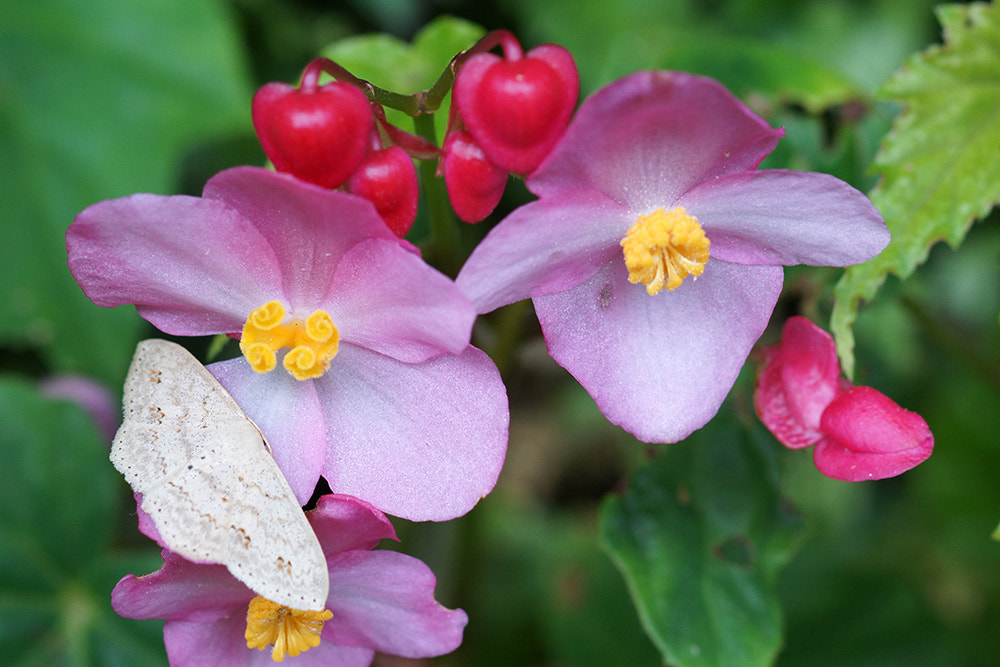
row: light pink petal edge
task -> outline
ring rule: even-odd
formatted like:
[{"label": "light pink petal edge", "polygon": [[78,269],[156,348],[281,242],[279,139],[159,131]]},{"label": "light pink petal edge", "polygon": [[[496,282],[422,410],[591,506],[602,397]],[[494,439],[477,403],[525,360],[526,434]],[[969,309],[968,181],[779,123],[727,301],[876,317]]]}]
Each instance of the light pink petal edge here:
[{"label": "light pink petal edge", "polygon": [[534,299],[535,307],[551,356],[581,383],[607,418],[645,442],[677,442],[705,424],[716,413],[740,371],[752,347],[765,328],[782,286],[782,269],[775,267],[747,267],[710,260],[703,275],[673,291],[650,296],[643,285],[629,284],[624,262],[614,261],[585,284],[565,292]]},{"label": "light pink petal edge", "polygon": [[563,138],[527,182],[529,189],[542,198],[565,190],[594,189],[640,213],[648,213],[664,206],[671,207],[676,199],[699,183],[727,174],[754,169],[774,147],[784,132],[771,127],[716,81],[709,78],[671,71],[646,71],[632,74],[603,87],[582,103]]},{"label": "light pink petal edge", "polygon": [[619,242],[635,219],[629,210],[595,191],[575,191],[561,193],[520,207],[498,224],[474,250],[456,279],[456,283],[475,304],[477,312],[484,313],[529,297],[541,296],[571,288],[588,279],[613,256],[622,254]]},{"label": "light pink petal edge", "polygon": [[395,241],[374,239],[359,243],[345,253],[332,278],[329,291],[322,303],[339,329],[342,340],[391,356],[401,361],[420,362],[444,352],[459,353],[469,344],[475,312],[471,303],[453,282]]},{"label": "light pink petal edge", "polygon": [[709,181],[684,194],[677,202],[703,226],[711,243],[711,255],[726,261],[744,264],[847,266],[867,261],[883,250],[889,242],[890,234],[881,216],[866,196],[833,176],[819,173],[773,170],[733,174]]},{"label": "light pink petal edge", "polygon": [[484,352],[470,346],[460,355],[445,354],[418,364],[406,364],[358,347],[343,345],[330,371],[318,381],[327,428],[328,450],[323,474],[333,492],[356,496],[389,514],[413,520],[448,520],[464,514],[493,489],[505,458],[509,418],[506,391],[495,365]]},{"label": "light pink petal edge", "polygon": [[334,617],[325,625],[323,636],[339,644],[374,647],[378,651],[410,658],[431,657],[451,652],[460,645],[468,617],[462,609],[448,610],[434,599],[435,577],[425,563],[406,555],[390,551],[378,550],[348,552],[329,558],[331,591],[328,606]]},{"label": "light pink petal edge", "polygon": [[271,299],[282,297],[280,272],[276,257],[264,238],[235,210],[221,202],[190,197],[139,194],[94,204],[80,213],[66,233],[69,270],[90,299],[102,307],[134,304],[141,315],[165,332],[177,335],[198,335],[240,332],[249,310]]}]

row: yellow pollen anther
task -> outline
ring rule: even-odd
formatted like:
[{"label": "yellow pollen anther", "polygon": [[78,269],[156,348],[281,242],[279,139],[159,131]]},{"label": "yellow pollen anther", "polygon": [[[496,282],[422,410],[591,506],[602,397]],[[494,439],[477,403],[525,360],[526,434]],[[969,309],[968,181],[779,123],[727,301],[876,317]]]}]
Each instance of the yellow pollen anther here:
[{"label": "yellow pollen anther", "polygon": [[649,294],[654,295],[664,288],[668,290],[676,289],[688,275],[699,276],[709,258],[709,241],[700,224],[680,206],[668,211],[661,208],[648,215],[640,215],[621,241],[630,283],[644,283]]},{"label": "yellow pollen anther", "polygon": [[323,624],[333,616],[331,610],[309,611],[296,610],[270,601],[257,595],[249,604],[247,615],[247,628],[245,634],[248,648],[262,650],[273,643],[272,660],[281,663],[286,655],[294,657],[320,644]]},{"label": "yellow pollen anther", "polygon": [[240,345],[243,354],[253,369],[259,373],[266,373],[277,366],[277,352],[284,347],[291,348],[283,360],[283,366],[295,378],[301,380],[319,377],[327,370],[339,347],[339,333],[329,314],[322,310],[316,310],[303,321],[297,318],[285,323],[286,310],[280,302],[275,300],[267,303],[251,311],[243,328]]}]

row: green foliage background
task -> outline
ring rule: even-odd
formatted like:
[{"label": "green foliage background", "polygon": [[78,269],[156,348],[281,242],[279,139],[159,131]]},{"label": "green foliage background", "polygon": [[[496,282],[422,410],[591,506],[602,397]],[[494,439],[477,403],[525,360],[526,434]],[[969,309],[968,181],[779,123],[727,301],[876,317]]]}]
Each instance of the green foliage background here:
[{"label": "green foliage background", "polygon": [[[250,125],[249,104],[255,86],[271,80],[294,81],[308,60],[322,52],[381,86],[404,92],[429,84],[456,50],[486,29],[510,28],[528,48],[547,41],[564,45],[577,57],[584,94],[639,68],[683,69],[716,77],[788,134],[764,166],[827,171],[870,193],[895,234],[892,248],[874,262],[848,271],[791,268],[765,343],[774,341],[785,317],[801,312],[834,332],[856,381],[874,386],[927,420],[937,439],[932,459],[897,479],[859,485],[834,482],[817,473],[807,452],[786,452],[756,424],[751,405],[752,367],[748,367],[717,419],[685,444],[644,446],[605,422],[585,393],[548,358],[528,304],[516,304],[481,320],[476,342],[497,360],[509,388],[512,410],[511,450],[497,489],[468,516],[445,524],[398,524],[403,549],[426,560],[439,576],[438,598],[471,614],[465,644],[439,665],[743,665],[994,665],[1000,618],[1000,545],[989,539],[1000,515],[1000,326],[1000,226],[991,209],[1000,194],[1000,20],[992,3],[935,7],[926,0],[639,0],[369,1],[37,0],[0,3],[0,393],[0,656],[10,665],[164,665],[159,623],[121,620],[110,611],[109,591],[120,576],[156,569],[159,553],[134,530],[130,492],[106,459],[106,442],[78,406],[46,394],[42,380],[79,373],[101,384],[115,400],[136,340],[154,333],[130,308],[99,310],[83,296],[65,269],[63,233],[75,214],[93,202],[138,191],[197,194],[206,178],[227,165],[264,163]],[[458,263],[488,226],[529,195],[515,182],[490,222],[457,231]],[[418,244],[430,235],[424,210],[411,237]],[[445,11],[463,21],[438,23],[427,33],[419,30]]]}]

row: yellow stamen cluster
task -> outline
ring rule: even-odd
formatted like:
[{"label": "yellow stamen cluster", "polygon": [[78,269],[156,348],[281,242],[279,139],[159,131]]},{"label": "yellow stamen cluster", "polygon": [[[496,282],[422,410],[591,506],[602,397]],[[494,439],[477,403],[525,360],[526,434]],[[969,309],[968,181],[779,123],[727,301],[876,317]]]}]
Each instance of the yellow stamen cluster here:
[{"label": "yellow stamen cluster", "polygon": [[283,359],[283,366],[295,379],[302,380],[319,377],[327,370],[339,347],[339,333],[328,313],[322,310],[316,310],[303,321],[296,319],[285,323],[286,311],[281,302],[274,300],[254,309],[248,317],[243,329],[240,344],[241,351],[254,370],[260,374],[274,369],[277,364],[277,352],[284,347],[290,348]]},{"label": "yellow stamen cluster", "polygon": [[640,215],[621,241],[630,283],[644,283],[649,294],[654,295],[664,288],[668,290],[676,289],[688,275],[699,276],[709,258],[709,241],[700,224],[680,206],[668,211],[661,208],[648,215]]},{"label": "yellow stamen cluster", "polygon": [[320,644],[323,624],[333,616],[330,610],[316,611],[302,611],[279,605],[257,595],[250,603],[247,614],[247,628],[245,634],[248,648],[262,650],[270,645],[274,646],[271,656],[274,661],[281,662],[286,655],[294,657]]}]

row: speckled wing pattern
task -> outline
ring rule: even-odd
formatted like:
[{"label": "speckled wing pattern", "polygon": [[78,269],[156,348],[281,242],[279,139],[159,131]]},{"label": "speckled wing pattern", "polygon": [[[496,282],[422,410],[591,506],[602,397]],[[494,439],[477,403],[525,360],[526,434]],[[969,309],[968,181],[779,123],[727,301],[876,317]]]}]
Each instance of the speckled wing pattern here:
[{"label": "speckled wing pattern", "polygon": [[292,491],[269,451],[262,434],[217,380],[181,345],[153,338],[138,344],[124,385],[124,420],[112,443],[111,460],[133,488],[143,496],[142,509],[149,514],[167,547],[190,560],[224,564],[231,573],[257,594],[279,604],[302,610],[323,610],[328,592],[328,572],[322,548]]}]

